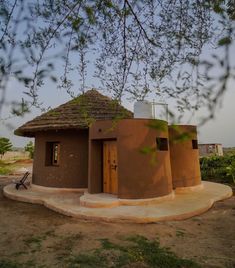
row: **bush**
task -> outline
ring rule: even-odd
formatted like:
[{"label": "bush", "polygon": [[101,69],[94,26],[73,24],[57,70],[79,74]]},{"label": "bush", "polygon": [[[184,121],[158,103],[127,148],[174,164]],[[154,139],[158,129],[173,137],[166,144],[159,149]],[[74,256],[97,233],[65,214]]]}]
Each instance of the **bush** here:
[{"label": "bush", "polygon": [[200,159],[200,163],[201,169],[202,180],[206,180],[211,181],[223,183],[234,184],[235,182],[235,154],[231,154],[233,155],[227,155],[222,157],[218,156],[204,157]]}]

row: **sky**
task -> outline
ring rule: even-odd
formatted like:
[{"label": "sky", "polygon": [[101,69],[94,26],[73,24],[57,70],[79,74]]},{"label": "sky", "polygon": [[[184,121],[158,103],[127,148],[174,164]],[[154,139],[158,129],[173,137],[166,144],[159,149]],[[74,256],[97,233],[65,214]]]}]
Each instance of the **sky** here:
[{"label": "sky", "polygon": [[[234,118],[235,107],[234,103],[235,97],[235,81],[230,84],[228,89],[225,94],[222,106],[216,113],[214,119],[212,119],[198,129],[198,137],[199,143],[222,143],[223,147],[230,147],[235,146],[235,122]],[[27,114],[23,117],[15,117],[4,122],[0,122],[0,136],[7,137],[10,139],[14,146],[19,147],[23,147],[30,139],[14,135],[14,129],[15,129],[36,116],[41,114],[41,112],[37,110],[33,110],[31,113]],[[67,93],[62,90],[56,88],[55,84],[49,81],[48,81],[42,89],[40,95],[46,106],[50,106],[53,108],[70,100],[70,98]],[[15,82],[11,82],[7,92],[7,100],[15,100],[22,97],[22,86]],[[189,124],[197,124],[203,114],[200,110]],[[124,101],[123,105],[127,108],[133,111],[133,102]],[[5,107],[3,111],[3,117],[9,117],[9,108]],[[171,108],[171,101],[168,102],[169,108]],[[186,120],[181,124],[188,123]]]},{"label": "sky", "polygon": [[[221,143],[225,147],[235,147],[235,122],[234,118],[235,112],[235,78],[229,85],[225,94],[222,105],[216,112],[213,119],[212,119],[198,129],[198,137],[199,143]],[[15,147],[24,147],[30,139],[14,135],[14,130],[28,121],[41,114],[40,110],[34,109],[23,117],[15,117],[5,120],[0,120],[0,137],[5,137],[9,138]],[[62,89],[58,89],[56,83],[49,80],[45,80],[44,84],[40,90],[39,95],[44,107],[49,107],[54,108],[57,106],[70,100],[70,96]],[[11,102],[21,100],[22,97],[25,97],[23,93],[24,89],[23,85],[14,80],[11,80],[8,85],[7,90],[7,101]],[[203,115],[204,112],[202,108],[196,114],[190,122],[185,118],[190,117],[190,113],[186,112],[184,121],[179,122],[182,124],[192,124],[197,125],[200,121],[200,119]],[[99,83],[92,75],[94,69],[92,65],[87,69],[88,75],[87,80],[89,80],[89,88],[96,87]],[[11,117],[10,108],[5,106],[3,110],[0,118],[6,118]],[[133,111],[134,102],[124,100],[122,104],[131,111]],[[169,99],[165,100],[169,107],[169,109],[174,111],[173,101]],[[235,44],[233,44],[230,55],[230,59],[235,59]],[[212,53],[206,48],[203,53],[204,57],[207,58],[209,53]],[[57,63],[57,69],[61,71],[60,62],[55,61],[55,66]],[[73,77],[76,86],[78,85],[79,81],[78,77]],[[158,99],[153,99],[157,102],[162,101]],[[57,74],[58,78],[61,74]]]},{"label": "sky", "polygon": [[[235,147],[235,118],[234,120],[235,110],[234,104],[235,96],[235,82],[233,86],[229,87],[225,94],[222,106],[215,114],[215,118],[210,120],[204,125],[198,129],[199,143],[221,143],[225,147]],[[200,117],[200,111],[197,116]]]}]

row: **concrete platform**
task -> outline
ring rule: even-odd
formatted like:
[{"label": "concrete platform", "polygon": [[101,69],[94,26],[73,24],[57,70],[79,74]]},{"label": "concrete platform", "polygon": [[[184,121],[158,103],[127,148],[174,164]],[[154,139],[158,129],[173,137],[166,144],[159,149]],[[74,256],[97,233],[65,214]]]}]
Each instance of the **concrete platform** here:
[{"label": "concrete platform", "polygon": [[3,191],[5,196],[14,200],[32,203],[42,204],[51,209],[62,214],[78,218],[120,222],[126,222],[148,223],[167,220],[182,220],[202,213],[208,210],[212,206],[214,202],[228,198],[232,196],[232,189],[225,185],[208,182],[203,182],[200,186],[178,189],[171,195],[164,198],[160,198],[137,200],[123,200],[110,195],[95,195],[83,194],[84,189],[67,190],[67,189],[48,189],[45,187],[38,187],[33,185],[29,190],[20,189],[18,192],[12,184],[5,186]]}]

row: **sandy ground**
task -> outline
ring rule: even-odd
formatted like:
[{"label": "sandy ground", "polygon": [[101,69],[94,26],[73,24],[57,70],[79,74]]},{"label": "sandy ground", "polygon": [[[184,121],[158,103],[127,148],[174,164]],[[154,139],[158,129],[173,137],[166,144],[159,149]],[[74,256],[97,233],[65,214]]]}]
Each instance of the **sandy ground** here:
[{"label": "sandy ground", "polygon": [[[212,209],[202,215],[187,220],[181,221],[164,222],[151,224],[106,223],[102,222],[87,221],[70,218],[53,212],[42,206],[18,202],[6,199],[2,194],[2,185],[0,188],[0,259],[15,261],[19,263],[27,263],[29,267],[63,267],[63,259],[72,253],[77,254],[100,246],[99,239],[108,238],[114,242],[121,243],[123,237],[139,234],[151,239],[159,238],[161,246],[169,247],[175,253],[181,257],[193,259],[204,267],[221,267],[235,268],[235,196],[229,199],[216,203]],[[9,179],[0,178],[0,185],[7,184]]]}]

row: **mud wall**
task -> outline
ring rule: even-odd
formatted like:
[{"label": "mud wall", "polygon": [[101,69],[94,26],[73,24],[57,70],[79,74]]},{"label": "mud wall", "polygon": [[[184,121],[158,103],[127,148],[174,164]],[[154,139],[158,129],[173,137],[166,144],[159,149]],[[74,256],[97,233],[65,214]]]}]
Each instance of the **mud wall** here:
[{"label": "mud wall", "polygon": [[[35,137],[35,150],[32,180],[34,184],[44,186],[50,187],[69,188],[86,188],[88,184],[88,130],[69,130],[67,131],[46,131],[37,133]],[[59,164],[56,166],[46,164],[46,156],[47,152],[46,145],[49,142],[60,142],[60,149]]]},{"label": "mud wall", "polygon": [[169,126],[170,150],[171,169],[172,175],[173,188],[182,187],[186,187],[199,185],[201,183],[201,179],[199,159],[199,152],[197,144],[197,130],[195,126],[187,125],[178,125],[176,126]]}]

